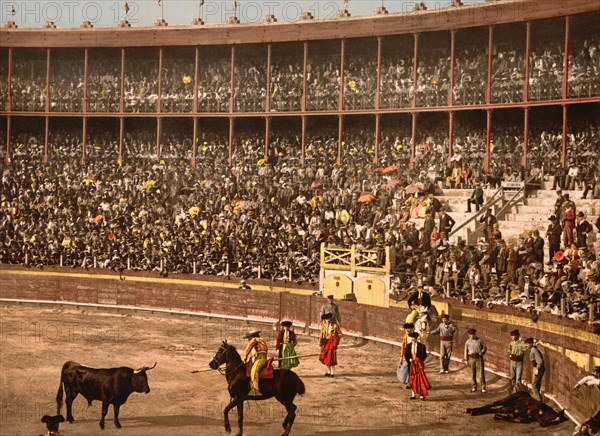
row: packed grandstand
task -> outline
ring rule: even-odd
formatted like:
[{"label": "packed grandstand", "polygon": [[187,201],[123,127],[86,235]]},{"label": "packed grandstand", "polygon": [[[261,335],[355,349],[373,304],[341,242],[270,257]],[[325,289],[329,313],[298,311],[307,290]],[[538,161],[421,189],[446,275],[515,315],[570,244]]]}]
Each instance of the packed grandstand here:
[{"label": "packed grandstand", "polygon": [[[423,222],[428,214],[439,221],[441,209],[459,214],[468,205],[445,202],[448,191],[484,188],[488,197],[506,181],[544,183],[599,199],[600,93],[599,11],[579,2],[577,14],[480,26],[464,24],[452,30],[412,31],[337,39],[214,45],[149,47],[87,46],[64,48],[60,29],[45,30],[50,42],[56,34],[55,47],[31,46],[18,30],[1,30],[0,60],[0,149],[6,150],[2,165],[0,233],[2,262],[42,267],[46,265],[220,275],[315,283],[319,278],[321,244],[396,248],[395,276],[408,278],[406,287],[394,289],[399,300],[417,283],[416,269],[424,274],[431,293],[443,293],[449,282],[455,298],[472,298],[470,268],[489,255],[490,246],[472,239],[464,245],[445,234],[432,245]],[[562,241],[563,258],[537,257],[527,248],[528,238],[515,239],[518,266],[509,277],[494,263],[492,275],[478,282],[477,301],[505,301],[502,287],[512,287],[510,303],[558,314],[562,311],[577,319],[597,321],[600,269],[593,243],[598,222],[585,246],[574,248]],[[599,202],[592,202],[586,212],[591,218],[600,214]],[[549,205],[547,215],[562,212]],[[358,202],[364,193],[374,198]]]}]

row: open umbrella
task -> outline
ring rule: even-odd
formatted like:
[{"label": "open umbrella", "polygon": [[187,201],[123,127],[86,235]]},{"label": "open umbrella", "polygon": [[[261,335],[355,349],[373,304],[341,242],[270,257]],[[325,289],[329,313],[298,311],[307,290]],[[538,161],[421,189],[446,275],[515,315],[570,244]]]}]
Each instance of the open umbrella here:
[{"label": "open umbrella", "polygon": [[423,189],[421,186],[414,184],[406,187],[405,190],[406,193],[409,194],[419,193],[423,191]]},{"label": "open umbrella", "polygon": [[385,167],[382,172],[384,173],[388,173],[394,171],[399,170],[399,167],[395,165],[390,165],[392,166]]},{"label": "open umbrella", "polygon": [[310,187],[314,189],[322,186],[325,184],[325,180],[321,179],[316,179],[318,180],[313,181]]},{"label": "open umbrella", "polygon": [[403,182],[399,179],[395,178],[394,179],[390,179],[388,183],[386,184],[386,188],[390,189],[398,185]]},{"label": "open umbrella", "polygon": [[361,203],[365,203],[370,202],[374,200],[376,200],[376,198],[374,195],[370,194],[363,194],[358,198],[357,202]]}]

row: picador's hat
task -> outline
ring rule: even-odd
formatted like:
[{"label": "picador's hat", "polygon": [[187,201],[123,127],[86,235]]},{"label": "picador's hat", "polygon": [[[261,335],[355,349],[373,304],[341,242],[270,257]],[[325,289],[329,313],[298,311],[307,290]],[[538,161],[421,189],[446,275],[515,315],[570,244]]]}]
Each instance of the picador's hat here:
[{"label": "picador's hat", "polygon": [[247,339],[255,337],[260,337],[261,331],[251,331],[247,333],[242,337],[245,339]]}]

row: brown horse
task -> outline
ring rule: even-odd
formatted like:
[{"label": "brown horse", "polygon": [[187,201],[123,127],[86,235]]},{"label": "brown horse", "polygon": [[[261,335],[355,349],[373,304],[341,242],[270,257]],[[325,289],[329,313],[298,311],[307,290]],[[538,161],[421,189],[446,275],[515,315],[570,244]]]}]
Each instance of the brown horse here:
[{"label": "brown horse", "polygon": [[231,433],[231,427],[228,416],[229,411],[235,406],[238,412],[239,435],[243,435],[243,406],[245,400],[264,400],[274,397],[286,408],[287,414],[282,424],[284,431],[281,436],[288,436],[295,419],[297,406],[293,402],[297,394],[304,395],[305,387],[299,376],[289,369],[274,369],[274,379],[261,379],[259,385],[261,396],[248,396],[250,389],[250,379],[246,375],[246,367],[235,347],[224,341],[209,364],[210,368],[217,370],[222,364],[226,364],[225,374],[228,385],[228,390],[232,401],[224,408],[224,425],[227,433]]}]

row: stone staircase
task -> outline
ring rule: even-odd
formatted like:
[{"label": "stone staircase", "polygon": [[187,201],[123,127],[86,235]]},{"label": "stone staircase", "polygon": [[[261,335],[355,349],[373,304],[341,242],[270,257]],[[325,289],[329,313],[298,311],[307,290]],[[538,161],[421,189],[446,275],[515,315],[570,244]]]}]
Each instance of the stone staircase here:
[{"label": "stone staircase", "polygon": [[[525,234],[527,230],[540,230],[541,237],[545,237],[545,232],[550,222],[548,219],[554,212],[554,206],[557,196],[556,192],[552,190],[540,190],[529,193],[525,203],[521,202],[509,208],[501,219],[500,226],[503,236],[507,235],[516,241],[519,235]],[[584,212],[588,221],[593,225],[600,214],[600,200],[594,199],[581,199],[583,191],[563,191],[569,194],[570,198],[575,204],[578,212]],[[596,236],[596,229],[594,226],[594,233],[588,237],[588,243],[594,243]]]},{"label": "stone staircase", "polygon": [[[516,243],[520,235],[526,235],[528,230],[539,230],[541,236],[545,239],[545,233],[549,223],[548,217],[553,214],[557,193],[551,189],[551,183],[546,182],[543,189],[529,192],[525,202],[520,194],[517,198],[515,203],[499,214],[500,209],[513,197],[513,192],[505,192],[502,200],[496,203],[493,208],[494,214],[498,217],[499,227],[506,241]],[[449,210],[449,215],[457,222],[456,227],[474,215],[475,209],[473,208],[473,213],[466,213],[467,201],[472,193],[472,189],[462,190],[444,190],[442,195],[437,197]],[[588,221],[593,225],[600,213],[600,200],[594,199],[581,199],[583,191],[563,191],[569,193],[571,200],[575,203],[578,212],[583,211],[586,215]],[[463,239],[469,244],[475,244],[482,233],[477,229],[481,226],[477,219],[451,237],[454,240]],[[600,241],[594,225],[594,233],[588,237],[588,243],[593,244],[596,240]],[[495,190],[484,190],[486,203],[493,195]]]},{"label": "stone staircase", "polygon": [[[472,213],[466,212],[467,208],[467,202],[471,195],[474,189],[444,189],[442,195],[437,197],[446,208],[448,213],[456,222],[455,228],[467,220],[474,215],[476,211],[474,206],[472,206]],[[451,238],[452,241],[456,242],[460,239],[467,241],[470,244],[476,243],[475,231],[479,222],[475,220],[461,230],[454,234]],[[486,203],[493,195],[495,190],[484,190],[484,198]]]}]

